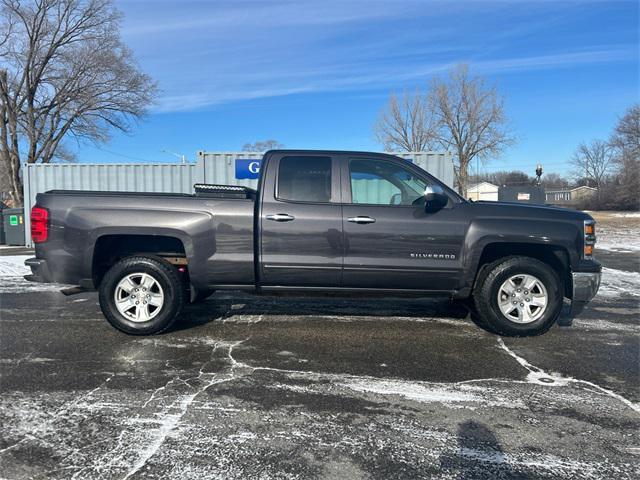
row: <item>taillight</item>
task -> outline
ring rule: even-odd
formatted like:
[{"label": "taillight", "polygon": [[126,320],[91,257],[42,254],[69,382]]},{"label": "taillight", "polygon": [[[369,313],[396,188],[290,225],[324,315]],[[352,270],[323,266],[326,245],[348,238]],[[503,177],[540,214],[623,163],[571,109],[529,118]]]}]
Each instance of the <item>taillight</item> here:
[{"label": "taillight", "polygon": [[48,238],[49,218],[49,214],[47,209],[36,206],[31,209],[31,237],[34,243],[39,243],[46,242]]},{"label": "taillight", "polygon": [[592,257],[596,241],[595,222],[592,220],[584,220],[584,248],[583,255],[586,259]]}]

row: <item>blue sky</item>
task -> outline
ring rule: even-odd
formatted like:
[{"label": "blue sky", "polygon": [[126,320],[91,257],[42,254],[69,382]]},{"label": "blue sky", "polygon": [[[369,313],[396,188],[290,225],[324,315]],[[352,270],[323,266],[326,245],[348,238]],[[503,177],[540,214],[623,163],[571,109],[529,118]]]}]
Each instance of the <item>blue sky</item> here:
[{"label": "blue sky", "polygon": [[111,142],[98,149],[88,145],[81,147],[78,158],[83,162],[176,161],[162,149],[172,150],[193,159],[197,150],[238,151],[245,142],[274,138],[291,148],[316,148],[380,150],[370,128],[391,92],[425,87],[432,76],[440,74],[459,62],[469,63],[472,73],[483,75],[496,84],[506,99],[506,108],[519,139],[518,144],[484,166],[484,170],[521,168],[532,173],[535,163],[543,163],[548,171],[568,171],[566,163],[579,141],[607,137],[617,119],[639,96],[639,20],[638,1],[454,1],[278,1],[165,1],[123,0],[116,2],[124,14],[122,37],[135,53],[142,69],[158,81],[162,93],[147,118],[129,135],[116,134]]}]

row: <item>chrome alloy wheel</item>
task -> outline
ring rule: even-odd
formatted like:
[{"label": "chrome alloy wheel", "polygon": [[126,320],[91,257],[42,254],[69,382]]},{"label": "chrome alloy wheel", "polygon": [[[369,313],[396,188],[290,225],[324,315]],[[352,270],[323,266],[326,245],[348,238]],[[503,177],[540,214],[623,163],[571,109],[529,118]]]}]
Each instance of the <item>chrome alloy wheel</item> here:
[{"label": "chrome alloy wheel", "polygon": [[114,295],[115,304],[120,314],[127,319],[134,322],[145,322],[154,318],[161,310],[164,303],[164,292],[158,281],[150,275],[146,273],[133,273],[126,276],[117,284]]},{"label": "chrome alloy wheel", "polygon": [[543,316],[546,310],[548,302],[548,296],[547,291],[543,283],[535,276],[528,274],[519,274],[512,276],[503,283],[498,292],[498,305],[503,315],[509,320],[515,323],[524,324],[534,322]]}]

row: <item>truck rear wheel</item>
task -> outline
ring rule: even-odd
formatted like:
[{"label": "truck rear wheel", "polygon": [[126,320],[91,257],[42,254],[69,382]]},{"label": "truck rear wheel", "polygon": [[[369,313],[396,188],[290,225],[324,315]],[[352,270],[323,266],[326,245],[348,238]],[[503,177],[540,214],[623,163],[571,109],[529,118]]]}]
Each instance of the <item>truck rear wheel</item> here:
[{"label": "truck rear wheel", "polygon": [[502,335],[515,336],[529,336],[543,334],[555,323],[561,311],[563,303],[563,288],[561,280],[553,268],[537,259],[521,256],[513,256],[498,260],[482,269],[474,290],[474,301],[476,312],[480,317],[480,323],[487,323],[491,330]]},{"label": "truck rear wheel", "polygon": [[125,333],[137,335],[147,335],[156,334],[166,330],[173,324],[183,305],[182,282],[175,268],[162,260],[151,257],[137,256],[126,258],[115,264],[104,276],[99,289],[99,301],[103,313],[111,325]]}]

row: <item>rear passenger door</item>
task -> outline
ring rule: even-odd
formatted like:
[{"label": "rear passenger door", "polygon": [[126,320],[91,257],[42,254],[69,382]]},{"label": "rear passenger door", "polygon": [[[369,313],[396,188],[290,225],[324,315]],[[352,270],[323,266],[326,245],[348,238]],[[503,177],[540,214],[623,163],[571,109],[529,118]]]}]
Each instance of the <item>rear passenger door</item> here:
[{"label": "rear passenger door", "polygon": [[338,287],[341,283],[343,258],[342,215],[340,192],[340,170],[337,158],[327,154],[291,153],[278,153],[269,159],[262,185],[262,199],[260,215],[260,282],[262,286],[307,287]]}]

